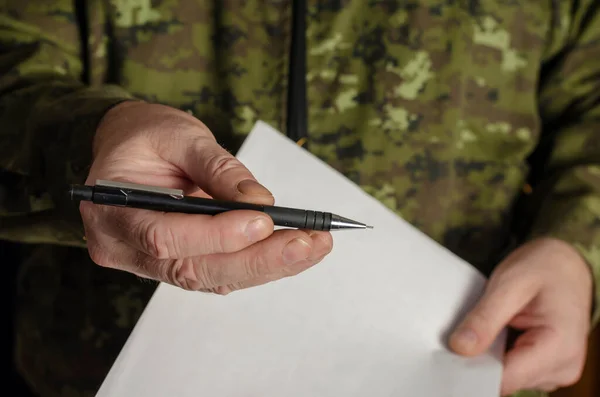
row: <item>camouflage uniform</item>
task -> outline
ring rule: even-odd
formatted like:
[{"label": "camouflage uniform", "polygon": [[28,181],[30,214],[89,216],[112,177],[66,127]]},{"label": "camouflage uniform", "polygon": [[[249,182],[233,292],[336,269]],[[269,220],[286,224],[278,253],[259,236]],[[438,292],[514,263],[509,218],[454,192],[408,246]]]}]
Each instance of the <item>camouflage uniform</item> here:
[{"label": "camouflage uniform", "polygon": [[[308,125],[307,148],[433,238],[487,273],[517,241],[537,235],[552,235],[572,242],[589,261],[600,281],[600,11],[595,0],[516,1],[368,0],[308,0],[306,18]],[[291,40],[292,2],[281,0],[29,0],[2,0],[0,19],[0,238],[25,243],[20,267],[16,357],[21,371],[40,396],[92,396],[156,286],[125,273],[99,268],[88,259],[79,216],[75,208],[62,206],[58,189],[66,183],[83,182],[90,164],[90,144],[97,122],[107,109],[131,96],[188,110],[206,123],[225,147],[234,152],[257,119],[262,119],[286,133],[288,79]],[[533,194],[522,194],[529,180]]]}]

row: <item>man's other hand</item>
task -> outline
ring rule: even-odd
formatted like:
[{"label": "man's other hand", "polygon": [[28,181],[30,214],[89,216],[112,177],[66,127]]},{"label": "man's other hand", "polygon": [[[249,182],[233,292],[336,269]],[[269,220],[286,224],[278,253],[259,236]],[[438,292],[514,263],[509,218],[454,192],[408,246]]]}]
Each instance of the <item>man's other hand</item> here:
[{"label": "man's other hand", "polygon": [[[127,271],[142,277],[169,283],[185,289],[223,294],[297,274],[320,262],[332,249],[331,233],[294,230],[274,230],[273,222],[266,214],[252,211],[234,211],[214,216],[156,212],[145,210],[94,205],[88,202],[82,202],[80,208],[85,229],[89,253],[93,261],[102,266]],[[272,205],[275,199],[237,159],[221,147],[205,125],[187,113],[170,107],[138,102],[126,102],[113,108],[106,114],[97,130],[94,145],[94,160],[86,183],[93,184],[96,179],[111,180],[182,189],[189,195]]]},{"label": "man's other hand", "polygon": [[522,331],[512,348],[506,353],[501,391],[503,396],[524,390],[539,390],[549,392],[575,383],[580,379],[585,362],[588,334],[590,329],[593,279],[590,268],[574,248],[564,242],[552,239],[539,239],[522,246],[501,263],[490,279],[483,297],[455,331],[450,340],[450,347],[458,353],[467,356],[478,355],[487,350],[502,330],[507,326]]}]

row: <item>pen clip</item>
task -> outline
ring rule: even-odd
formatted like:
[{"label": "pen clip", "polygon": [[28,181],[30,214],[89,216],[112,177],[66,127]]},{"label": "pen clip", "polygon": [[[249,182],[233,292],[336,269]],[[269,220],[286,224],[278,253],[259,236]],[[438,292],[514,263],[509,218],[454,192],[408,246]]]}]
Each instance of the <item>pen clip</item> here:
[{"label": "pen clip", "polygon": [[174,198],[181,199],[185,196],[183,190],[179,189],[175,189],[153,186],[144,185],[124,182],[111,181],[105,180],[96,180],[96,185],[98,186],[111,187],[121,189],[127,189],[163,194],[168,195]]}]

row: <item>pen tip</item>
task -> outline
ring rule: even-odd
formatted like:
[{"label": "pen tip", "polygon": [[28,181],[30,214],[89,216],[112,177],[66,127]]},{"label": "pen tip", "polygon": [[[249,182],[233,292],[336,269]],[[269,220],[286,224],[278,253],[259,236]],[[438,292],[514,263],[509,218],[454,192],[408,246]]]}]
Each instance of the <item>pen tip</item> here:
[{"label": "pen tip", "polygon": [[365,227],[368,229],[372,229],[375,227],[368,225]]}]

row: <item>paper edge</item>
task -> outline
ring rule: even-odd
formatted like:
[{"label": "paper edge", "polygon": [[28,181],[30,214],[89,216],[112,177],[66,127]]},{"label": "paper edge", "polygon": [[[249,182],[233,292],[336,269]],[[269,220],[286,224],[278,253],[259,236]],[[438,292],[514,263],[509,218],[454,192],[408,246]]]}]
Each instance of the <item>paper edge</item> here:
[{"label": "paper edge", "polygon": [[[120,377],[119,369],[123,364],[123,354],[134,341],[136,335],[140,332],[139,330],[143,323],[152,304],[157,298],[158,293],[161,289],[173,287],[167,283],[159,282],[122,347],[118,353],[116,358],[97,391],[95,397],[106,395],[105,389],[110,384],[115,383]],[[313,159],[317,161],[334,172],[343,179],[344,183],[351,185],[353,189],[357,189],[367,196],[391,215],[395,217],[429,240],[436,244],[450,255],[454,257],[464,264],[474,270],[474,275],[478,275],[484,289],[488,279],[485,274],[470,263],[459,256],[446,247],[438,243],[425,233],[407,221],[400,215],[383,204],[370,194],[350,180],[346,176],[318,157],[313,156]],[[261,120],[257,120],[250,132],[243,141],[235,155],[236,158],[243,154],[248,145],[249,138],[254,132],[263,129],[267,130],[280,139],[289,143],[295,144],[295,142],[284,135],[269,124]],[[483,354],[488,354],[499,360],[502,367],[500,376],[503,370],[503,359],[507,343],[508,328],[504,328],[490,346]],[[461,318],[455,319],[458,323]],[[447,348],[446,343],[442,344]],[[243,165],[243,160],[239,160]]]},{"label": "paper edge", "polygon": [[[371,194],[349,179],[342,173],[323,160],[313,155],[309,152],[305,151],[304,155],[311,156],[313,160],[318,161],[322,166],[326,167],[341,178],[346,185],[366,196],[376,205],[386,211],[389,215],[394,217],[431,242],[437,245],[447,253],[473,270],[478,274],[482,281],[486,282],[489,278],[485,273],[455,253],[445,246],[436,241],[424,232],[405,219],[398,213],[383,204]],[[236,154],[236,158],[245,166],[243,159],[239,159],[240,155],[243,155],[248,145],[248,137],[257,131],[266,130],[273,135],[278,137],[282,142],[295,145],[295,142],[263,120],[257,120],[247,137],[243,142]]]}]

